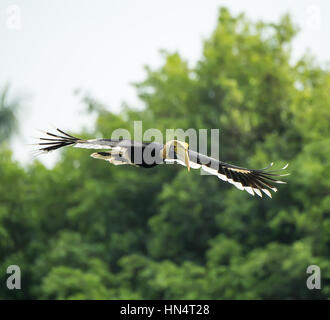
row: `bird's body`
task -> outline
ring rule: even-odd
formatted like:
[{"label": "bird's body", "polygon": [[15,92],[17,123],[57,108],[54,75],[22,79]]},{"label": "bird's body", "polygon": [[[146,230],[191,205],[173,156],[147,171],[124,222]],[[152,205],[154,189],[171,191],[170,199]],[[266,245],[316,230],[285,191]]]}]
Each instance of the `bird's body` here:
[{"label": "bird's body", "polygon": [[94,154],[90,155],[95,158],[106,160],[118,165],[121,164],[129,164],[144,168],[151,168],[163,163],[164,161],[162,155],[163,145],[155,142],[147,143],[149,142],[139,142],[128,140],[119,140],[116,146],[109,151],[92,153]]},{"label": "bird's body", "polygon": [[[168,141],[165,145],[155,142],[140,142],[124,139],[98,139],[86,140],[80,139],[68,134],[57,128],[58,134],[46,132],[47,137],[39,139],[42,141],[38,144],[41,152],[49,152],[65,146],[73,146],[78,148],[103,150],[91,154],[91,157],[104,160],[116,165],[132,165],[148,169],[164,163],[178,163],[192,169],[201,169],[206,172],[232,184],[240,190],[244,190],[252,195],[256,194],[262,197],[262,192],[271,197],[270,190],[275,192],[278,190],[272,185],[275,183],[286,183],[277,178],[288,174],[279,174],[277,170],[270,171],[271,164],[266,168],[257,170],[240,167],[226,163],[191,150],[189,150],[187,143],[176,140]],[[281,170],[287,169],[287,165],[280,169]]]}]

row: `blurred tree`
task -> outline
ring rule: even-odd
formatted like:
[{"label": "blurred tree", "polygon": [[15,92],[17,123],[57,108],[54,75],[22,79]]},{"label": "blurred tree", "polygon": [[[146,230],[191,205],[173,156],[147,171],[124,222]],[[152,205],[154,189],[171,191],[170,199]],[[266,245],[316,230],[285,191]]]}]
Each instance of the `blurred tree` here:
[{"label": "blurred tree", "polygon": [[0,94],[0,143],[4,141],[9,139],[9,138],[17,129],[17,121],[16,114],[20,103],[18,99],[13,100],[9,101],[8,94],[9,96],[9,85],[6,85],[2,90]]}]

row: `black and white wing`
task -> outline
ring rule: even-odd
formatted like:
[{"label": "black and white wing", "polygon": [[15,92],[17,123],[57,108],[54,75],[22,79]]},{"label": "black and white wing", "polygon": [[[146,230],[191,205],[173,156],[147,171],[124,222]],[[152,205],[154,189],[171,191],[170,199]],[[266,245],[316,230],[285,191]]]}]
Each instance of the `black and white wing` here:
[{"label": "black and white wing", "polygon": [[[193,169],[200,169],[209,174],[216,176],[222,180],[230,183],[240,190],[244,190],[254,196],[256,194],[262,198],[262,192],[266,194],[267,196],[272,197],[270,191],[276,192],[277,188],[273,184],[282,184],[287,183],[278,179],[280,177],[285,176],[290,174],[281,174],[281,170],[285,170],[288,166],[288,164],[278,170],[268,170],[273,164],[272,162],[268,167],[261,169],[249,169],[240,167],[225,163],[193,151],[189,150],[190,166]],[[166,162],[178,163],[186,167],[185,163],[177,159],[165,159]]]},{"label": "black and white wing", "polygon": [[39,145],[39,149],[35,150],[40,153],[47,153],[58,149],[67,146],[72,146],[77,148],[92,149],[107,149],[114,150],[118,145],[123,143],[123,140],[115,139],[98,139],[84,140],[73,136],[57,128],[56,131],[59,132],[55,134],[50,132],[40,131],[44,133],[45,137],[37,138],[41,141],[35,145]]}]

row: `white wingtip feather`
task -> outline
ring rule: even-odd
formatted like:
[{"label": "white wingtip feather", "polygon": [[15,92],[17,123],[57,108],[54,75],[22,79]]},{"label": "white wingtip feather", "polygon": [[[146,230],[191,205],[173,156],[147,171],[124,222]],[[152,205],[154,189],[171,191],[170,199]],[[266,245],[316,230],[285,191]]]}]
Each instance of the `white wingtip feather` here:
[{"label": "white wingtip feather", "polygon": [[276,181],[274,181],[274,183],[281,184],[286,184],[287,182],[282,181],[278,180]]},{"label": "white wingtip feather", "polygon": [[244,187],[245,190],[253,196],[254,196],[254,192],[252,188],[250,187]]},{"label": "white wingtip feather", "polygon": [[226,181],[227,181],[227,177],[225,175],[218,173],[218,175],[217,175],[221,180]]},{"label": "white wingtip feather", "polygon": [[243,185],[239,182],[235,182],[235,186],[240,190],[244,190],[244,189]]},{"label": "white wingtip feather", "polygon": [[272,196],[269,190],[265,189],[262,189],[262,190],[268,197],[272,198]]},{"label": "white wingtip feather", "polygon": [[258,188],[253,188],[254,192],[260,197],[262,197],[262,194]]}]

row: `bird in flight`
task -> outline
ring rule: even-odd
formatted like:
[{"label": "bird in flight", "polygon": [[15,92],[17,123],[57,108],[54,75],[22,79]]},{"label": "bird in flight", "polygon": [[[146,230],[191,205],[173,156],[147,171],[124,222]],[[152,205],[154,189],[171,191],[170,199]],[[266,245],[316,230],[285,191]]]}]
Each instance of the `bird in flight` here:
[{"label": "bird in flight", "polygon": [[91,157],[107,161],[115,165],[131,165],[146,168],[151,168],[164,163],[177,163],[187,167],[188,171],[191,169],[201,169],[206,172],[234,185],[238,189],[246,191],[253,196],[256,194],[262,198],[262,192],[271,198],[272,196],[270,191],[276,192],[278,190],[273,184],[281,184],[286,182],[279,180],[279,177],[289,175],[281,172],[287,168],[288,164],[282,168],[277,170],[268,170],[273,164],[272,162],[268,167],[261,169],[248,169],[229,164],[215,159],[191,150],[187,143],[177,140],[171,140],[163,144],[155,142],[140,142],[124,139],[96,139],[86,140],[75,137],[57,128],[55,133],[42,131],[46,136],[39,138],[41,142],[37,143],[40,149],[34,150],[40,153],[47,153],[66,146],[73,146],[78,148],[102,150],[91,154]]}]

